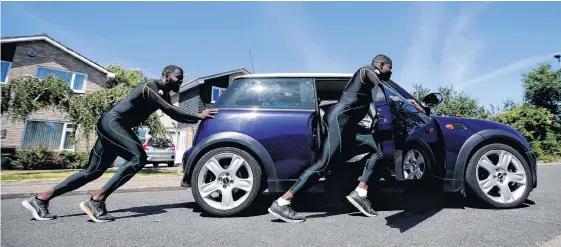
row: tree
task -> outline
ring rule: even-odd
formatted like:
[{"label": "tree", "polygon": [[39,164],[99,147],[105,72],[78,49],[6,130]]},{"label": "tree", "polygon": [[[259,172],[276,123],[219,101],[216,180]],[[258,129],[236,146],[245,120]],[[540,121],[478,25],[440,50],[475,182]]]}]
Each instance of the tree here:
[{"label": "tree", "polygon": [[[462,91],[458,91],[452,86],[445,87],[439,87],[438,90],[444,97],[444,100],[442,104],[436,107],[436,112],[443,115],[460,117],[477,118],[485,119],[489,115],[484,107],[480,106],[477,100],[466,94]],[[427,94],[432,90],[427,88],[423,88],[421,85],[415,84],[413,94],[416,98],[421,99]]]},{"label": "tree", "polygon": [[556,71],[552,69],[551,64],[540,64],[539,66],[527,74],[523,74],[524,98],[525,102],[530,103],[536,106],[545,108],[554,115],[559,118],[561,118],[561,69]]},{"label": "tree", "polygon": [[490,117],[491,120],[510,125],[522,134],[528,141],[531,145],[533,150],[539,154],[541,160],[551,160],[561,155],[561,145],[558,141],[555,131],[553,131],[555,118],[546,108],[535,106],[531,104],[526,104],[521,106],[515,106],[506,112],[497,114]]},{"label": "tree", "polygon": [[[100,116],[107,112],[130,93],[136,85],[148,79],[140,70],[128,69],[123,68],[117,65],[110,65],[107,69],[116,74],[116,77],[107,83],[107,88],[90,94],[82,95],[76,95],[72,91],[61,79],[52,75],[46,78],[42,79],[31,77],[22,77],[11,80],[7,83],[3,84],[1,92],[2,98],[2,114],[6,114],[10,119],[23,121],[28,118],[35,111],[54,108],[66,113],[71,122],[75,124],[80,135],[77,136],[77,140],[84,138],[87,140],[96,130],[96,124]],[[151,135],[158,138],[165,136],[165,128],[156,113],[150,114],[150,118],[141,124],[150,128]]]}]

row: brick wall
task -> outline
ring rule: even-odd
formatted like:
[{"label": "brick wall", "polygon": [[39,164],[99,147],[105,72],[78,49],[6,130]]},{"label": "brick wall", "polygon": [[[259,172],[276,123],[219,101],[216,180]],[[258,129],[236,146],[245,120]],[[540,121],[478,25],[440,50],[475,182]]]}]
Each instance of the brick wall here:
[{"label": "brick wall", "polygon": [[[83,73],[88,75],[85,83],[86,89],[86,94],[101,90],[105,87],[106,75],[92,67],[45,41],[19,43],[16,49],[11,69],[8,74],[10,80],[26,75],[36,76],[37,66],[42,66]],[[6,131],[5,139],[1,140],[3,146],[14,146],[19,149],[21,145],[24,127],[24,122],[13,122],[5,116],[1,117],[2,124],[1,129]],[[61,112],[55,109],[50,109],[37,112],[30,116],[29,120],[57,121],[64,122],[68,122],[68,118]],[[95,136],[91,136],[90,140],[85,140],[77,143],[76,150],[81,151],[87,151],[95,143]],[[26,53],[30,50],[36,51],[36,57],[29,57]]]}]

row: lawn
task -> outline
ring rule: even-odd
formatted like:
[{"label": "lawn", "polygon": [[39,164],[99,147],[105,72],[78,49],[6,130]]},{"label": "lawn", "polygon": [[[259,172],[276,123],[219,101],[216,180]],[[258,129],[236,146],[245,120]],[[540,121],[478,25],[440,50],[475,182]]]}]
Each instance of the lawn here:
[{"label": "lawn", "polygon": [[[0,181],[17,181],[32,180],[55,179],[63,179],[75,173],[80,170],[1,170]],[[182,174],[180,169],[168,168],[157,169],[149,168],[145,168],[136,174],[136,176],[181,176]],[[107,177],[111,177],[117,170],[117,168],[109,168],[102,176],[103,178]]]}]

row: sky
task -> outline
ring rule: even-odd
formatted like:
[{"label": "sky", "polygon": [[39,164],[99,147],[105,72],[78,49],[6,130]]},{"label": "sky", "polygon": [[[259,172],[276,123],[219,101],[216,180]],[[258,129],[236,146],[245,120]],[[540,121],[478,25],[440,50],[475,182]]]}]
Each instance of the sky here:
[{"label": "sky", "polygon": [[46,34],[101,65],[118,64],[130,68],[138,68],[155,79],[166,65],[176,64],[189,74],[185,81],[199,77],[244,67],[254,73],[315,72],[353,73],[361,66],[369,63],[376,54],[387,54],[393,61],[393,80],[411,91],[415,83],[435,91],[441,86],[452,85],[474,97],[483,105],[500,104],[507,99],[518,101],[522,99],[521,74],[528,72],[540,63],[550,63],[556,70],[560,65],[552,55],[561,53],[561,2],[1,2],[1,37]]}]

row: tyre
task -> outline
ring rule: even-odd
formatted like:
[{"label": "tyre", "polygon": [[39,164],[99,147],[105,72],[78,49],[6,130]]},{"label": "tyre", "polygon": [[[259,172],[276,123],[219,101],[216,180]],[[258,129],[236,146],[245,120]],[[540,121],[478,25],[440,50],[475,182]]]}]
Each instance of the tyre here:
[{"label": "tyre", "polygon": [[430,156],[421,148],[416,145],[411,145],[404,153],[402,167],[402,175],[404,179],[401,183],[406,194],[431,193],[435,190],[438,185],[437,180],[432,177],[431,174],[432,165]]},{"label": "tyre", "polygon": [[167,163],[168,167],[174,167],[175,163],[173,162],[169,162]]},{"label": "tyre", "polygon": [[217,216],[230,216],[238,213],[250,206],[261,190],[262,171],[258,163],[254,157],[248,153],[240,149],[231,147],[222,147],[211,151],[204,155],[197,163],[191,176],[192,192],[196,202],[205,212]]},{"label": "tyre", "polygon": [[504,144],[495,143],[487,145],[481,148],[471,157],[466,170],[465,180],[468,186],[471,190],[480,200],[493,207],[498,208],[511,208],[516,207],[525,201],[528,197],[531,190],[532,180],[531,171],[528,164],[521,154],[511,147]]}]

